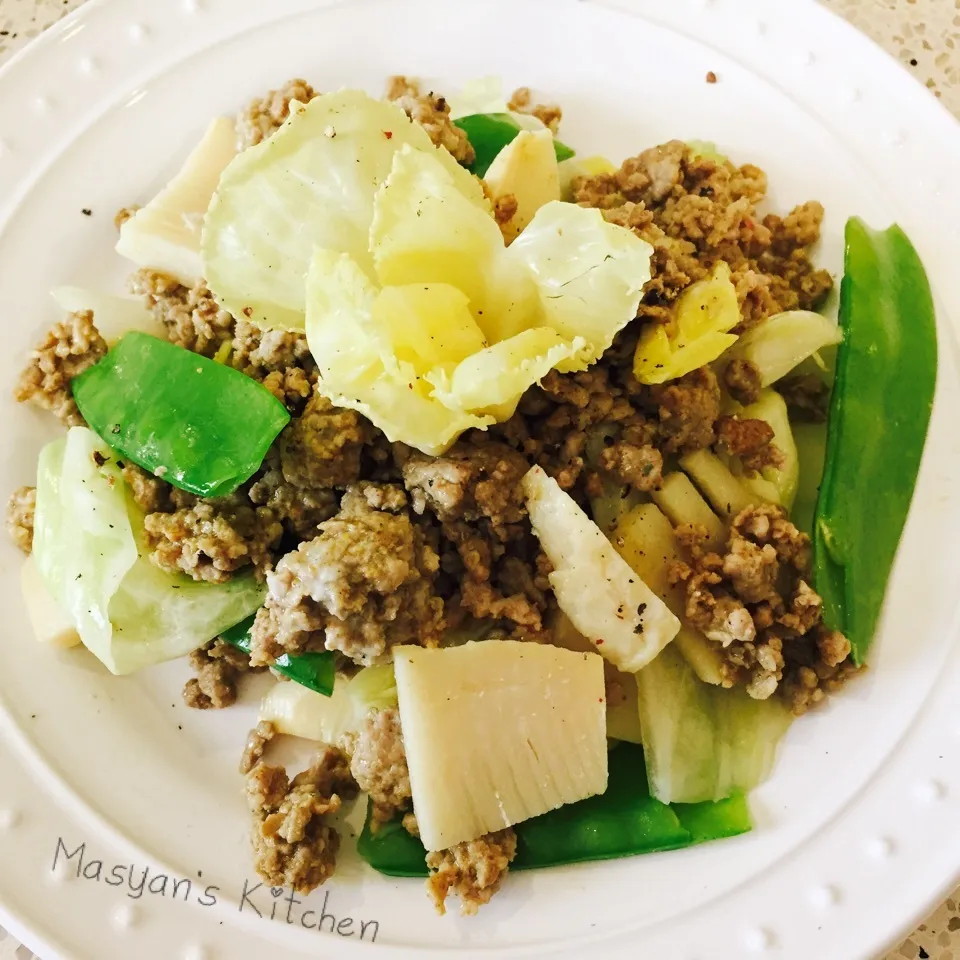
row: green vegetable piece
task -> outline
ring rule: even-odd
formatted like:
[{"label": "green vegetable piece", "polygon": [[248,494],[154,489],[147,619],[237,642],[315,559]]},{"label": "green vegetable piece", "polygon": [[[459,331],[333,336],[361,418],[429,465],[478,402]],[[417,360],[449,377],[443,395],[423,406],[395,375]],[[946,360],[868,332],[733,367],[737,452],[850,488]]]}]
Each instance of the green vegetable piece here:
[{"label": "green vegetable piece", "polygon": [[272,443],[290,418],[284,406],[256,381],[222,364],[138,331],[124,335],[102,360],[72,381],[73,396],[87,423],[109,446],[131,461],[180,488],[202,497],[219,497],[231,493],[257,470]]},{"label": "green vegetable piece", "polygon": [[673,810],[650,796],[646,784],[643,752],[640,747],[623,743],[609,754],[609,779],[606,793],[549,812],[518,825],[518,850],[512,869],[525,869],[607,859],[690,846],[692,836],[681,824]]},{"label": "green vegetable piece", "polygon": [[672,804],[671,809],[677,817],[680,823],[690,834],[694,844],[736,836],[749,832],[752,828],[752,823],[747,802],[744,794],[736,794],[722,801],[691,804]]},{"label": "green vegetable piece", "polygon": [[427,877],[428,871],[425,862],[426,851],[419,839],[410,835],[402,825],[400,816],[381,825],[375,834],[371,832],[372,812],[372,801],[368,805],[368,814],[358,841],[357,850],[361,858],[382,874],[394,877]]},{"label": "green vegetable piece", "polygon": [[[519,870],[624,857],[646,853],[676,849],[696,843],[738,835],[752,829],[746,800],[741,794],[716,803],[664,805],[650,796],[647,788],[642,748],[625,742],[614,749],[609,758],[609,785],[605,794],[568,805],[517,825],[518,849],[512,868]],[[410,836],[397,819],[381,826],[376,835],[370,831],[370,811],[357,845],[360,856],[379,872],[396,877],[426,877],[425,851],[419,840]]]},{"label": "green vegetable piece", "polygon": [[[276,671],[289,679],[325,696],[329,696],[333,693],[335,678],[335,656],[332,651],[326,652],[310,652],[291,656],[287,654],[281,655],[272,666]],[[220,638],[249,655],[251,647],[250,631],[255,618],[255,614],[220,633]]]},{"label": "green vegetable piece", "polygon": [[[464,131],[475,151],[476,157],[473,163],[468,168],[479,177],[483,177],[498,153],[518,135],[522,128],[514,116],[508,113],[493,113],[489,114],[473,114],[453,120],[454,124]],[[559,141],[555,140],[554,145],[558,162],[574,156],[574,150]]]},{"label": "green vegetable piece", "polygon": [[844,335],[837,354],[836,378],[831,401],[824,472],[817,504],[814,532],[815,583],[823,599],[826,625],[844,632],[850,641],[854,662],[864,663],[881,610],[887,583],[912,498],[931,414],[937,370],[937,346],[934,304],[925,270],[912,244],[899,226],[876,232],[856,217],[846,223],[845,271],[840,292],[840,325]]}]

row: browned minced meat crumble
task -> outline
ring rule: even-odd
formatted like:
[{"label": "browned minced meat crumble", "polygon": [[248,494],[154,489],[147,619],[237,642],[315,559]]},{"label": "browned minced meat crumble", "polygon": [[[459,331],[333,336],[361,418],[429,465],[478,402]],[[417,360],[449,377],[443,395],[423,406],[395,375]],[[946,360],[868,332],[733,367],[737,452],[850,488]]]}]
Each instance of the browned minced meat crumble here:
[{"label": "browned minced meat crumble", "polygon": [[5,520],[8,533],[17,547],[27,554],[32,552],[34,525],[34,515],[36,503],[36,488],[31,486],[22,486],[15,491],[8,500]]},{"label": "browned minced meat crumble", "polygon": [[196,709],[220,709],[233,705],[237,699],[240,676],[258,668],[252,667],[247,654],[218,638],[190,654],[188,660],[196,675],[188,681],[184,688],[183,699],[187,706]]},{"label": "browned minced meat crumble", "polygon": [[[617,485],[625,495],[655,492],[680,455],[705,448],[739,458],[748,472],[779,464],[781,455],[765,422],[724,413],[724,394],[747,406],[760,397],[760,372],[744,359],[697,370],[659,387],[638,384],[631,371],[640,323],[629,324],[597,364],[578,374],[551,373],[525,394],[512,418],[485,431],[469,431],[445,454],[435,458],[392,442],[357,412],[336,408],[319,392],[318,370],[302,332],[262,330],[220,308],[204,281],[188,286],[155,270],[140,270],[130,279],[173,343],[230,365],[270,389],[292,416],[255,475],[228,498],[199,499],[128,463],[122,469],[135,503],[144,511],[148,555],[162,569],[217,583],[251,571],[268,583],[268,599],[255,620],[250,657],[218,639],[189,656],[195,674],[183,692],[188,705],[204,710],[233,704],[242,676],[286,653],[333,649],[343,670],[389,661],[396,644],[439,645],[444,632],[474,618],[489,627],[488,635],[546,642],[555,602],[548,580],[550,566],[529,526],[519,481],[532,464],[539,464],[588,511],[591,494]],[[639,321],[673,324],[673,304],[684,290],[724,260],[730,267],[746,330],[782,309],[815,309],[832,289],[831,277],[810,262],[824,210],[816,202],[803,204],[784,217],[756,212],[767,191],[764,171],[696,156],[683,142],[671,141],[626,160],[616,172],[575,181],[575,200],[633,231],[653,245],[652,274],[638,311]],[[779,696],[800,714],[853,674],[847,639],[822,625],[822,601],[810,586],[809,542],[777,507],[756,506],[734,518],[720,553],[704,549],[705,530],[678,528],[687,558],[671,572],[686,593],[686,618],[722,650],[724,683],[742,685],[755,697]],[[359,787],[373,799],[374,826],[398,815],[418,835],[398,710],[373,711],[355,735],[323,748],[309,768],[293,778],[263,758],[275,730],[265,723],[252,732],[243,759],[257,868],[266,882],[307,892],[331,876],[340,839],[328,820]],[[51,411],[66,424],[82,423],[69,382],[107,352],[90,313],[78,313],[57,324],[31,356],[15,396]],[[458,894],[463,912],[472,913],[498,890],[516,852],[516,834],[510,829],[429,854],[430,889],[441,911],[447,894]],[[394,77],[386,95],[464,164],[475,156],[467,136],[452,123],[447,100],[406,77]],[[288,117],[293,101],[308,102],[316,93],[308,83],[297,79],[251,103],[237,118],[238,143],[245,148],[271,136]],[[779,384],[794,416],[824,419],[828,395],[817,377],[795,376]],[[8,504],[7,528],[20,548],[30,551],[34,491],[23,487]],[[534,103],[528,89],[515,91],[510,108],[532,113],[556,131],[561,109]],[[511,216],[509,200],[497,211],[500,221]]]}]

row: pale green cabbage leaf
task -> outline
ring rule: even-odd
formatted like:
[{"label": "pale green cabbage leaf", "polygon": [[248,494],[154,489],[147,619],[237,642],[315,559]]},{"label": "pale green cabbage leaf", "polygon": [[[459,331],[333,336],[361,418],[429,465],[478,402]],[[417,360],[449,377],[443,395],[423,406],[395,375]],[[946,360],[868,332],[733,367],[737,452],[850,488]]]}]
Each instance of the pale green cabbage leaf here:
[{"label": "pale green cabbage leaf", "polygon": [[38,465],[34,550],[35,563],[45,584],[75,626],[85,646],[112,672],[119,675],[188,654],[261,606],[266,589],[251,576],[236,577],[225,584],[200,583],[186,577],[163,572],[150,562],[141,542],[143,517],[132,501],[113,452],[89,429],[75,426],[66,437],[48,444],[41,453]]},{"label": "pale green cabbage leaf", "polygon": [[461,167],[445,149],[434,147],[425,130],[395,105],[373,99],[361,91],[346,90],[318,96],[307,105],[293,104],[289,118],[273,136],[238,155],[225,169],[205,219],[201,248],[206,281],[217,298],[235,317],[245,316],[263,327],[304,329],[304,280],[315,246],[348,252],[371,277],[373,264],[367,245],[375,193],[390,171],[395,154],[404,146],[431,155],[456,183],[459,193],[481,209],[488,207],[478,180]]}]

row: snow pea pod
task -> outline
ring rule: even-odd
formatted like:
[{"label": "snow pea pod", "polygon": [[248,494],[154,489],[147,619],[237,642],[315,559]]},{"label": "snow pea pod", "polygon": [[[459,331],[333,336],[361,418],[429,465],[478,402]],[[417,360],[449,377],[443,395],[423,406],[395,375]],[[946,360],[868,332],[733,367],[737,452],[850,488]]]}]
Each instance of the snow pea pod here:
[{"label": "snow pea pod", "polygon": [[[478,176],[483,177],[497,154],[517,136],[523,128],[516,118],[508,113],[491,113],[489,114],[472,114],[456,119],[453,123],[465,132],[476,154],[475,161],[467,168]],[[574,151],[560,141],[554,140],[555,152],[558,162],[574,156]]]},{"label": "snow pea pod", "polygon": [[[276,671],[289,679],[325,696],[330,696],[333,691],[335,679],[335,656],[333,652],[309,652],[296,655],[282,654],[272,666]],[[219,634],[221,639],[249,655],[251,647],[250,631],[256,616],[252,616]]]},{"label": "snow pea pod", "polygon": [[824,601],[824,622],[848,636],[856,664],[864,662],[880,613],[888,580],[913,495],[931,414],[937,371],[937,345],[934,307],[929,282],[918,254],[901,228],[895,225],[884,231],[871,230],[860,218],[850,218],[845,227],[845,270],[840,293],[840,323],[844,337],[838,348],[836,375],[829,414],[826,456],[813,530],[815,583]]},{"label": "snow pea pod", "polygon": [[[608,790],[604,794],[562,807],[517,825],[517,853],[511,869],[520,870],[616,858],[675,849],[710,840],[742,834],[752,828],[746,800],[741,794],[715,803],[665,805],[649,795],[641,747],[623,742],[610,753]],[[360,856],[382,874],[403,877],[426,877],[425,851],[419,840],[409,835],[397,819],[381,826],[376,834],[371,833],[369,813],[357,845]]]},{"label": "snow pea pod", "polygon": [[124,457],[182,489],[203,497],[227,496],[256,471],[274,440],[290,418],[284,406],[256,381],[231,368],[144,333],[130,331],[100,361],[72,381],[74,398],[87,423],[105,442]]}]

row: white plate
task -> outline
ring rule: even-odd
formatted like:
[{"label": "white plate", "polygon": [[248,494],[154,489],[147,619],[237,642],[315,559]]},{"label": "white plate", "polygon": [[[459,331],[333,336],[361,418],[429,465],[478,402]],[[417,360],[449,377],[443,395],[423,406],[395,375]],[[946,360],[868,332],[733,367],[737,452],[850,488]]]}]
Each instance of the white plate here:
[{"label": "white plate", "polygon": [[[325,90],[347,84],[379,92],[386,74],[409,71],[447,89],[489,72],[543,90],[565,106],[564,139],[579,148],[619,158],[670,137],[710,139],[739,160],[756,162],[769,172],[777,210],[815,196],[827,205],[821,261],[839,273],[843,222],[853,213],[880,227],[897,219],[913,238],[929,271],[939,302],[941,373],[932,428],[918,491],[870,672],[833,703],[791,730],[774,779],[752,798],[758,827],[750,836],[686,851],[511,876],[507,889],[475,919],[436,918],[419,881],[383,880],[345,853],[336,880],[287,912],[262,887],[253,898],[264,918],[240,907],[244,880],[252,881],[236,763],[253,708],[211,714],[185,711],[178,696],[187,668],[176,663],[131,679],[114,680],[81,654],[52,655],[29,639],[16,587],[19,556],[5,542],[0,551],[5,623],[0,701],[0,920],[44,956],[89,960],[352,955],[374,937],[384,956],[423,957],[427,949],[469,955],[712,958],[763,956],[849,960],[877,953],[959,879],[960,659],[956,646],[959,447],[953,417],[960,401],[954,323],[960,301],[960,196],[954,188],[960,133],[946,112],[876,47],[812,3],[751,0],[625,0],[615,3],[533,0],[373,0],[335,4],[304,0],[92,0],[0,72],[0,306],[9,339],[0,363],[4,398],[27,350],[57,316],[46,291],[61,283],[120,285],[124,267],[112,251],[114,209],[149,197],[211,117],[296,74]],[[4,402],[0,490],[32,480],[37,449],[52,432],[49,420]],[[110,868],[123,865],[192,881],[192,890],[134,896]],[[75,876],[76,859],[52,870],[59,840],[104,865],[100,880]],[[206,885],[218,886],[216,906],[197,903]],[[325,909],[325,933],[303,929]]]}]

